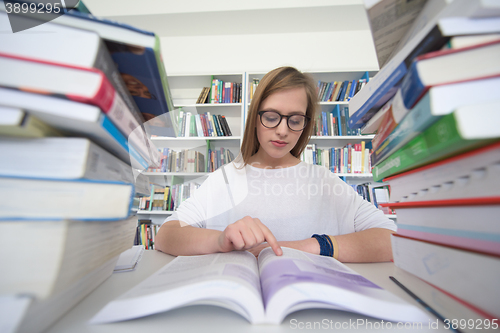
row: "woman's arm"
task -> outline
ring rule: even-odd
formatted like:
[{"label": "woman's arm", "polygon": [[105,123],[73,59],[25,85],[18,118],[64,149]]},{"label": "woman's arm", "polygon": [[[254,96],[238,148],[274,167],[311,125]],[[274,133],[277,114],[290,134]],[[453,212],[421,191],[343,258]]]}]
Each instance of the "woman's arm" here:
[{"label": "woman's arm", "polygon": [[339,254],[338,259],[342,262],[383,262],[392,260],[392,250],[390,236],[394,231],[383,228],[373,228],[349,234],[335,236],[339,249]]},{"label": "woman's arm", "polygon": [[[338,244],[338,260],[342,262],[379,262],[390,261],[392,258],[392,249],[390,240],[390,236],[394,231],[382,228],[374,228],[343,235],[334,236]],[[308,238],[308,239],[296,241],[282,241],[278,242],[280,246],[288,247],[315,254],[320,254],[320,247],[318,241],[314,238]],[[257,257],[261,250],[270,245],[262,244],[249,250]]]},{"label": "woman's arm", "polygon": [[156,236],[156,248],[161,251],[173,255],[197,255],[238,250],[248,250],[266,241],[273,249],[276,255],[281,255],[282,251],[276,239],[269,229],[258,219],[247,216],[242,219],[228,225],[224,231],[220,231],[208,229],[193,227],[189,225],[183,225],[177,220],[167,222],[162,225]]}]

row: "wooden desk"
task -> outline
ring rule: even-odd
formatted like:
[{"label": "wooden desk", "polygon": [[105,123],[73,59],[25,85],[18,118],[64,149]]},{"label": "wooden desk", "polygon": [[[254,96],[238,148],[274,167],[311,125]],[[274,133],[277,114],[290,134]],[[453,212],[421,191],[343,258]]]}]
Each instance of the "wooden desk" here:
[{"label": "wooden desk", "polygon": [[[305,310],[290,314],[281,325],[252,325],[242,317],[228,310],[212,306],[192,306],[174,310],[139,319],[111,324],[93,325],[88,324],[89,320],[102,308],[109,302],[122,294],[171,261],[175,257],[155,251],[146,251],[136,270],[131,272],[115,273],[88,296],[78,304],[46,332],[51,333],[71,333],[94,332],[107,333],[170,332],[193,333],[250,332],[261,333],[272,332],[313,331],[305,325],[312,325],[316,322],[317,330],[336,331],[356,330],[358,332],[378,331],[380,332],[397,330],[396,323],[392,323],[392,329],[382,328],[382,321],[347,312],[330,310]],[[412,303],[417,303],[391,281],[387,276],[403,273],[391,263],[379,263],[375,264],[351,264],[347,265],[375,283]],[[440,325],[439,329],[429,329],[425,324],[423,328],[407,329],[404,331],[427,332],[449,332]],[[340,325],[344,325],[344,329],[336,329],[334,324]],[[432,322],[436,322],[436,318],[430,315]]]}]

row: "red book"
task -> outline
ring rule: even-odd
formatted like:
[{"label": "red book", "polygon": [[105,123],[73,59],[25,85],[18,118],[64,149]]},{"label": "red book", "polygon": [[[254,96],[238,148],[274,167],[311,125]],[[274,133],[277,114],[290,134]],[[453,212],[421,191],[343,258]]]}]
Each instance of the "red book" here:
[{"label": "red book", "polygon": [[86,68],[21,57],[0,53],[0,67],[2,71],[0,78],[0,85],[24,91],[63,98],[87,104],[98,106],[128,139],[146,160],[149,164],[160,165],[160,154],[154,145],[145,134],[134,116],[102,71],[92,68]]}]

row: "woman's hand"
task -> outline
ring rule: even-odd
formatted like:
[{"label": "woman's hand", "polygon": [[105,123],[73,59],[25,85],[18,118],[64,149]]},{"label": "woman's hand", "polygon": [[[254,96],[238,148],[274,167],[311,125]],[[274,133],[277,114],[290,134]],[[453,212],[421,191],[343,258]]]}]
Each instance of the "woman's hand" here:
[{"label": "woman's hand", "polygon": [[225,230],[218,236],[218,245],[221,252],[227,252],[235,250],[249,250],[253,248],[258,247],[265,242],[269,243],[263,247],[271,246],[276,255],[282,255],[282,250],[273,234],[271,232],[259,219],[247,216],[242,219],[235,222],[227,226]]}]

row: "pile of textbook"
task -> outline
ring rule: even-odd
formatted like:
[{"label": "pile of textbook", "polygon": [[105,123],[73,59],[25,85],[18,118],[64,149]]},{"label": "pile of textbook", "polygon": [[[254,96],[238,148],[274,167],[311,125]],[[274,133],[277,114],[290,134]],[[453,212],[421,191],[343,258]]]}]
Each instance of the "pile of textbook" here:
[{"label": "pile of textbook", "polygon": [[[149,183],[135,181],[140,171],[159,164],[159,154],[143,127],[149,105],[157,112],[167,113],[171,104],[167,86],[158,83],[166,83],[159,52],[158,38],[153,34],[103,21],[82,13],[72,11],[54,20],[19,33],[3,33],[0,39],[0,134],[0,265],[0,331],[42,332],[111,275],[119,254],[133,246],[137,218],[130,213],[133,199],[137,193],[149,194]],[[153,88],[163,87],[161,91],[154,91],[155,96],[163,96],[153,101],[140,101],[142,97],[130,93],[124,79],[133,74],[148,84],[154,80],[158,79]],[[4,8],[0,2],[0,31],[12,31]],[[131,72],[148,65],[144,72],[128,74],[127,60],[135,65]],[[153,61],[140,61],[143,56],[152,57]]]},{"label": "pile of textbook", "polygon": [[384,205],[396,210],[398,233],[392,237],[394,263],[400,268],[416,276],[455,302],[446,304],[438,302],[434,304],[446,318],[487,320],[500,317],[500,222],[500,115],[500,3],[456,0],[436,11],[430,11],[440,1],[429,1],[421,14],[435,13],[424,25],[417,17],[419,27],[393,57],[350,103],[351,125],[365,133],[376,132],[371,158],[374,181],[384,180],[390,187],[390,203]]}]

